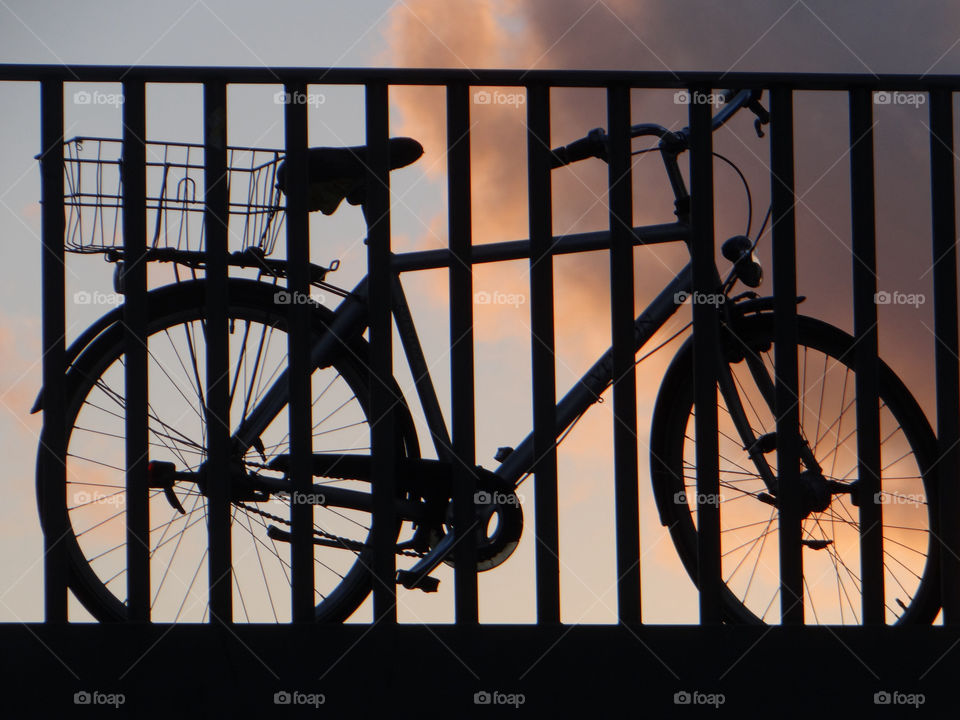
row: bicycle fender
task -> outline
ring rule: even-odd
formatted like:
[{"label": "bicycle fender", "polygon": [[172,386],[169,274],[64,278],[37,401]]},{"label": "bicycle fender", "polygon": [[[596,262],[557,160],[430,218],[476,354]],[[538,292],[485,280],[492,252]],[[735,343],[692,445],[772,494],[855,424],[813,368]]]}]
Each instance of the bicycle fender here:
[{"label": "bicycle fender", "polygon": [[[65,352],[65,371],[69,369],[81,352],[90,344],[105,330],[122,319],[122,306],[109,312],[98,319],[77,338],[72,342]],[[34,414],[42,410],[43,388],[39,390],[34,404],[31,408],[30,414]]]},{"label": "bicycle fender", "polygon": [[[739,315],[756,314],[773,311],[775,298],[772,296],[764,296],[745,299],[739,301],[735,301],[733,307]],[[806,300],[806,296],[797,295],[795,299],[797,306]]]},{"label": "bicycle fender", "polygon": [[[120,305],[98,319],[70,344],[65,353],[65,370],[67,372],[83,351],[103,333],[121,321],[123,316],[123,306]],[[149,290],[147,294],[148,314],[151,301],[158,307],[162,307],[169,297],[185,293],[198,293],[198,302],[203,299],[204,280],[192,280],[174,283],[157,288]],[[34,414],[43,408],[43,389],[41,388],[29,413]],[[232,279],[232,282],[253,283],[258,281]],[[325,313],[324,318],[330,319]]]}]

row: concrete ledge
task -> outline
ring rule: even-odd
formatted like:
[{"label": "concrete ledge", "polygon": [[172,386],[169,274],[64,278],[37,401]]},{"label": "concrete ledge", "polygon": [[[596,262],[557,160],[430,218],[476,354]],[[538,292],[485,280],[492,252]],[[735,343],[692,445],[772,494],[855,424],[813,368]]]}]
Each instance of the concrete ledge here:
[{"label": "concrete ledge", "polygon": [[[905,716],[924,695],[920,715],[955,705],[956,669],[960,654],[960,630],[939,628],[751,628],[683,626],[483,626],[471,629],[452,626],[289,626],[239,625],[229,629],[202,625],[84,625],[0,624],[0,667],[5,717],[53,717],[56,711],[70,711],[70,717],[257,717],[313,716],[341,718],[447,716],[454,718],[537,713],[565,719],[576,711],[604,717],[623,716],[616,708],[632,708],[637,716],[717,715],[714,709],[747,717],[811,713],[831,718],[842,709],[866,711],[870,717]],[[74,704],[74,694],[88,692],[89,706]]]}]

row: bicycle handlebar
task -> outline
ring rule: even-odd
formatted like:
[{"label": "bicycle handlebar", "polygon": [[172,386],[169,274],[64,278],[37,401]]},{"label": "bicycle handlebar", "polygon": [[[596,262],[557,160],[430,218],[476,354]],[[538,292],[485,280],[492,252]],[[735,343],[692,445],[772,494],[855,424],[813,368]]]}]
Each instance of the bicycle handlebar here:
[{"label": "bicycle handlebar", "polygon": [[[594,128],[586,136],[567,145],[551,150],[551,168],[558,168],[591,157],[607,160],[607,133],[601,128]],[[722,109],[713,116],[711,127],[712,133],[720,128],[735,114],[745,106],[757,115],[756,126],[758,134],[762,136],[761,125],[769,123],[769,115],[759,102],[763,91],[746,89],[741,91],[727,90],[720,92],[724,100]],[[690,135],[689,126],[675,132],[656,124],[639,124],[631,127],[630,137],[655,136],[663,140],[668,137],[679,143],[681,150],[685,149]]]},{"label": "bicycle handlebar", "polygon": [[590,157],[596,157],[606,160],[606,132],[601,128],[595,128],[588,133],[588,135],[565,146],[551,150],[551,168],[561,167]]}]

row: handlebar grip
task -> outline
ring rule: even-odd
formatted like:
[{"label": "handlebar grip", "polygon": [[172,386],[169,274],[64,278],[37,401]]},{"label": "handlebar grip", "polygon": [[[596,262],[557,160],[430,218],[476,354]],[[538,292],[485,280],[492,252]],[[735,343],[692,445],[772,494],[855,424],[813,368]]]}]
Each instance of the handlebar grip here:
[{"label": "handlebar grip", "polygon": [[551,166],[555,168],[567,165],[571,163],[591,157],[594,153],[593,142],[590,138],[582,138],[567,145],[553,150],[552,152],[553,156]]},{"label": "handlebar grip", "polygon": [[551,168],[558,168],[591,157],[605,158],[605,134],[601,127],[590,131],[586,137],[577,140],[565,146],[551,150]]},{"label": "handlebar grip", "polygon": [[565,166],[571,162],[568,158],[566,147],[560,147],[551,150],[551,169],[554,169]]}]

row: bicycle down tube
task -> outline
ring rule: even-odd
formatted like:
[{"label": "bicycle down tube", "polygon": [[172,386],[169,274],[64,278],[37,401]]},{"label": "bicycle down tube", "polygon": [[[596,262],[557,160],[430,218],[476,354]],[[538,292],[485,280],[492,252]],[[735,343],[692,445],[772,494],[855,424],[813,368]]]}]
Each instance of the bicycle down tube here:
[{"label": "bicycle down tube", "polygon": [[[612,348],[608,348],[600,358],[573,386],[559,402],[556,407],[557,437],[561,437],[574,421],[593,404],[599,401],[601,395],[612,382]],[[692,278],[691,267],[689,262],[658,295],[636,319],[634,325],[635,352],[639,351],[646,343],[669,319],[677,310],[682,303],[677,302],[677,296],[692,291]],[[516,487],[528,473],[534,464],[533,451],[533,435],[532,430],[494,472]]]}]

